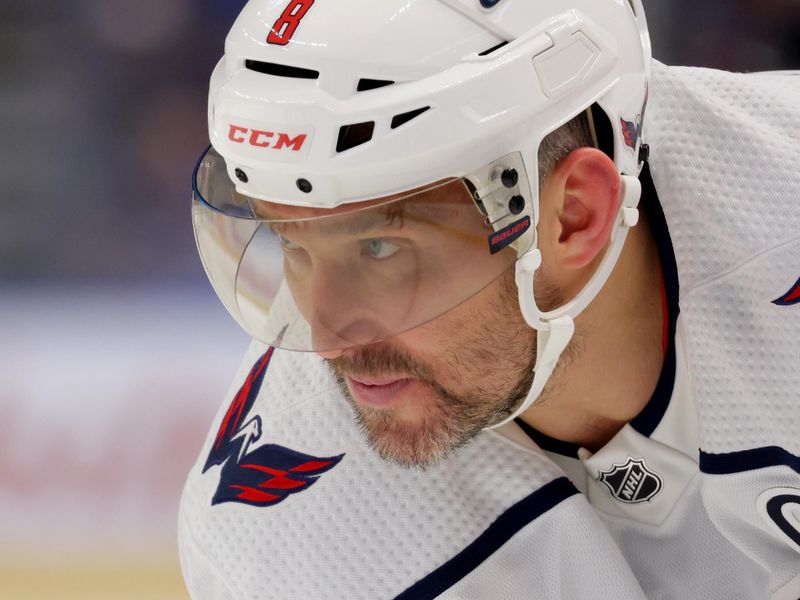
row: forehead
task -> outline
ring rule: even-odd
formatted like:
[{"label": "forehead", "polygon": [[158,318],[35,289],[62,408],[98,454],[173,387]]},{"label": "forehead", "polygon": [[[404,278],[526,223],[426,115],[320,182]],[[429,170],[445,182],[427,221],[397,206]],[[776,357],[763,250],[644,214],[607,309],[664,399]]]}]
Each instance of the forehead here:
[{"label": "forehead", "polygon": [[442,209],[442,205],[471,203],[469,192],[461,179],[447,179],[419,188],[370,200],[347,204],[331,209],[326,209],[292,206],[270,202],[265,200],[249,199],[254,214],[261,220],[274,223],[306,221],[316,221],[328,219],[339,221],[346,219],[382,215],[389,216],[402,213],[407,208],[412,206],[415,213],[431,212]]}]

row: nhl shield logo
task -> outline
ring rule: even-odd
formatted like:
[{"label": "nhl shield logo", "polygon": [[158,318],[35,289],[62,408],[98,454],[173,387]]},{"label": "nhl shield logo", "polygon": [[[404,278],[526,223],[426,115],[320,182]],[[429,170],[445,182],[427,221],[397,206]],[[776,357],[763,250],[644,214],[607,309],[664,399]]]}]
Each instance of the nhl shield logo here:
[{"label": "nhl shield logo", "polygon": [[625,503],[634,504],[649,501],[658,494],[662,487],[662,479],[655,473],[647,468],[643,459],[635,459],[630,456],[625,464],[614,464],[610,470],[600,472],[598,480],[602,483],[617,500]]}]

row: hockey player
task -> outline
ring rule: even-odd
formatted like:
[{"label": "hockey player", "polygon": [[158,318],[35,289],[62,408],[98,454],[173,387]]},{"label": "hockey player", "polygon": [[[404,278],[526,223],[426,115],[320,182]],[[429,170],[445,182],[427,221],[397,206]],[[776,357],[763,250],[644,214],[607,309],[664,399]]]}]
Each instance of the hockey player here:
[{"label": "hockey player", "polygon": [[188,588],[196,598],[795,598],[800,597],[800,377],[796,368],[800,335],[800,176],[796,171],[800,86],[795,75],[739,75],[653,64],[640,0],[460,0],[327,3],[310,0],[250,0],[228,38],[225,55],[212,76],[209,103],[210,147],[194,172],[193,222],[204,267],[225,306],[255,341],[186,486],[180,516],[181,557]]}]

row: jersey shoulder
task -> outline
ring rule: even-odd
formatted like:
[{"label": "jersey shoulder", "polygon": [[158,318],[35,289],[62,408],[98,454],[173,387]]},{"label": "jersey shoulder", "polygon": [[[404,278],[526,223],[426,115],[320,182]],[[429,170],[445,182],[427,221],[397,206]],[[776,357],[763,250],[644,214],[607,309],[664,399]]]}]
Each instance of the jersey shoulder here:
[{"label": "jersey shoulder", "polygon": [[795,166],[800,158],[800,77],[786,73],[737,74],[705,69],[655,66],[648,137],[652,147],[651,172],[673,243],[680,285],[680,311],[684,334],[684,354],[689,374],[688,389],[697,407],[702,504],[713,524],[736,549],[757,565],[769,565],[762,572],[771,595],[800,594],[798,550],[800,494],[800,413],[797,341],[800,337],[800,204],[800,173]]},{"label": "jersey shoulder", "polygon": [[800,457],[800,403],[796,402],[800,385],[797,345],[800,333],[800,172],[796,167],[800,158],[800,76],[781,73],[741,74],[706,69],[669,67],[654,65],[648,138],[653,147],[650,170],[674,251],[679,287],[679,300],[691,386],[700,417],[700,446],[707,454],[720,454],[774,447]]},{"label": "jersey shoulder", "polygon": [[720,275],[759,254],[800,239],[800,170],[796,169],[800,156],[800,76],[778,73],[742,74],[701,68],[669,67],[655,63],[653,73],[644,134],[651,148],[650,161],[652,176],[668,222],[681,275],[681,286],[687,289]]}]

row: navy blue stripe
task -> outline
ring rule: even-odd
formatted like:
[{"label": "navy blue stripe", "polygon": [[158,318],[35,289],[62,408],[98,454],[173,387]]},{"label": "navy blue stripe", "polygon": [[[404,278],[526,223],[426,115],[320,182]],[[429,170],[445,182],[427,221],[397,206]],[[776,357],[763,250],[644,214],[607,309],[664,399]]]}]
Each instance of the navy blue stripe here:
[{"label": "navy blue stripe", "polygon": [[673,392],[676,368],[675,329],[679,312],[679,283],[677,265],[671,239],[663,210],[661,206],[647,164],[640,177],[643,189],[640,207],[646,211],[654,240],[657,247],[663,276],[667,307],[668,323],[668,336],[667,350],[659,379],[653,394],[647,405],[630,423],[633,428],[643,435],[649,437],[660,423],[669,405]]},{"label": "navy blue stripe", "polygon": [[742,451],[718,454],[708,453],[700,450],[699,465],[702,472],[710,474],[730,474],[782,465],[788,466],[800,474],[800,458],[777,446],[770,446]]},{"label": "navy blue stripe", "polygon": [[537,430],[520,418],[516,418],[515,422],[538,447],[548,452],[562,455],[570,458],[579,459],[578,452],[580,446],[579,444],[567,442],[553,438]]},{"label": "navy blue stripe", "polygon": [[454,557],[397,596],[395,600],[421,600],[435,598],[469,574],[521,529],[564,500],[578,492],[566,477],[561,477],[547,484],[511,507],[494,521],[481,535]]}]

